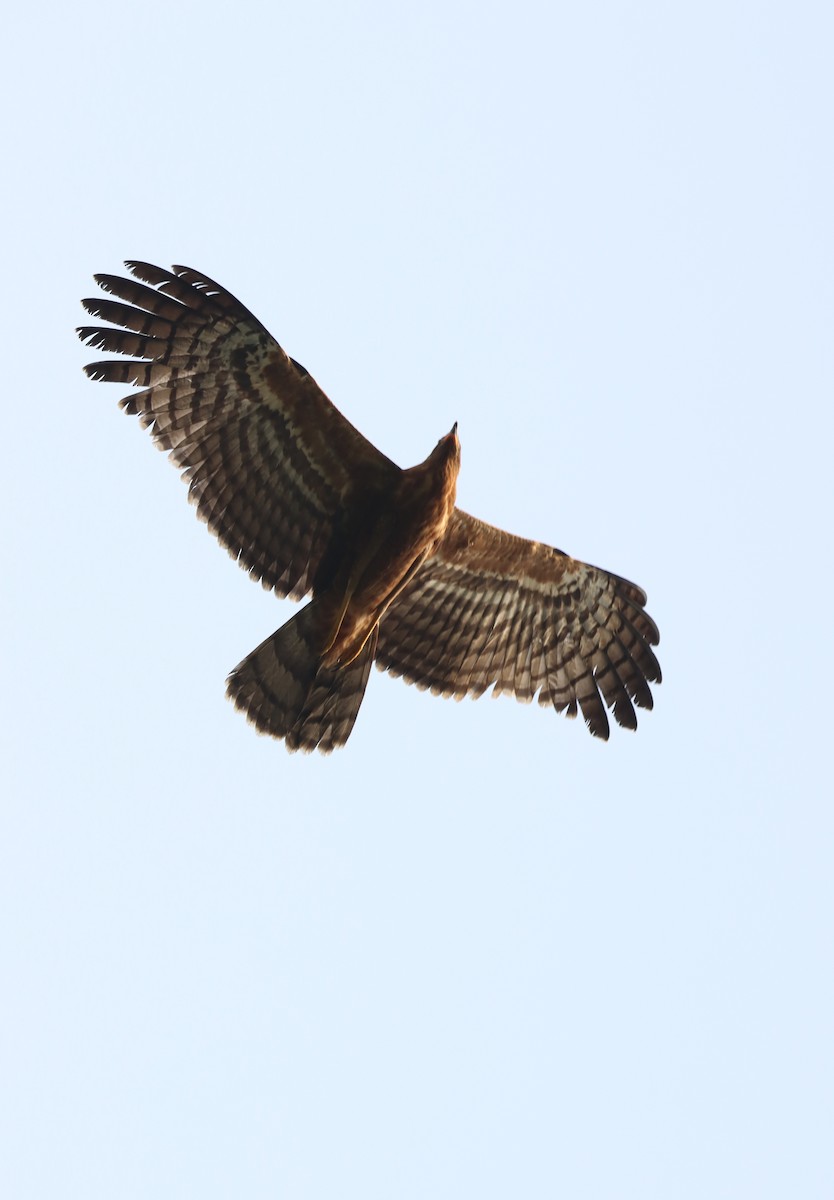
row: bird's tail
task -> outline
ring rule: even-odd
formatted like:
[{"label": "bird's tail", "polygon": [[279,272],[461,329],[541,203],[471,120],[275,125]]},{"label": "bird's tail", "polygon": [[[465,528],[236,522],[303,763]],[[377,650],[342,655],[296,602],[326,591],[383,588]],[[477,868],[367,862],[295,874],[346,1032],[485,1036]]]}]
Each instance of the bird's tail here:
[{"label": "bird's tail", "polygon": [[372,632],[359,655],[345,667],[323,667],[320,662],[321,635],[315,599],[302,609],[241,662],[230,674],[227,681],[227,695],[259,731],[284,740],[288,750],[320,751],[328,753],[346,742],[354,725],[366,687],[377,644],[378,625]]}]

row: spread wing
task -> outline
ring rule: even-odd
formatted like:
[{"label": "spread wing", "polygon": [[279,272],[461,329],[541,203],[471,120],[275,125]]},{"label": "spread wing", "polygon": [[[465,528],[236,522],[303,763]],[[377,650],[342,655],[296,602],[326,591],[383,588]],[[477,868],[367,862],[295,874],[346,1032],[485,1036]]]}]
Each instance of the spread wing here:
[{"label": "spread wing", "polygon": [[494,684],[494,694],[509,693],[524,701],[537,700],[573,717],[579,708],[593,735],[608,738],[607,707],[621,726],[636,728],[635,705],[649,709],[653,703],[649,682],[661,682],[660,668],[652,649],[659,641],[658,629],[645,611],[645,592],[622,578],[573,559],[554,548],[510,535],[455,509],[446,535],[435,553],[387,611],[381,623],[376,665],[440,695],[479,696]]},{"label": "spread wing", "polygon": [[116,299],[99,298],[82,301],[89,314],[110,324],[78,329],[80,338],[97,349],[131,357],[94,363],[85,368],[90,378],[141,387],[121,401],[123,409],[137,416],[182,471],[201,518],[252,576],[281,595],[300,598],[310,590],[338,519],[355,487],[379,482],[387,486],[401,471],[366,439],[337,411],[305,369],[293,360],[244,306],[207,276],[177,265],[170,272],[141,262],[127,262],[134,279],[97,274],[99,286]]}]

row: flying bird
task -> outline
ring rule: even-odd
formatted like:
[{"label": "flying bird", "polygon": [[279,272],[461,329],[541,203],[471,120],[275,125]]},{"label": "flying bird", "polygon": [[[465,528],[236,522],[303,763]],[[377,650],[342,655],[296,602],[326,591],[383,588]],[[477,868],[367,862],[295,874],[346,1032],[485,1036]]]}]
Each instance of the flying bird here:
[{"label": "flying bird", "polygon": [[636,729],[635,707],[652,708],[651,682],[660,682],[657,627],[645,610],[646,594],[633,583],[537,542],[516,537],[466,514],[454,505],[461,450],[455,424],[419,465],[403,470],[362,436],[334,406],[304,367],[289,357],[261,323],[226,290],[196,270],[128,261],[129,278],[103,274],[94,277],[106,296],[82,301],[87,312],[107,325],[77,329],[81,340],[98,350],[127,357],[95,362],[84,368],[91,379],[139,387],[121,401],[182,471],[198,514],[249,575],[281,597],[311,600],[230,672],[227,694],[258,730],[284,740],[287,749],[328,752],[346,743],[357,717],[372,664],[438,695],[481,696],[488,688],[583,718],[593,735],[608,739],[608,709],[619,725]]}]

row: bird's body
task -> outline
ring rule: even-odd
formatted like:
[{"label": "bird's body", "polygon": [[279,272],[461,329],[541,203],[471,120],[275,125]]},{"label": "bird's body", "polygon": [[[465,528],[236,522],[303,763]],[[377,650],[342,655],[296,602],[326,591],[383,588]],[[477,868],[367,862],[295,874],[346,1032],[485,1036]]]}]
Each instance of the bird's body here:
[{"label": "bird's body", "polygon": [[442,539],[455,506],[456,484],[460,461],[459,444],[455,427],[422,464],[400,472],[392,487],[352,496],[346,505],[344,525],[333,542],[333,564],[325,562],[319,586],[327,597],[332,630],[322,653],[326,666],[346,665],[354,658],[386,610]]},{"label": "bird's body", "polygon": [[207,277],[178,266],[171,273],[143,263],[126,264],[139,280],[97,275],[101,288],[119,298],[83,301],[88,311],[111,324],[79,329],[79,336],[98,348],[134,357],[91,364],[86,370],[95,379],[137,384],[143,389],[121,401],[127,411],[136,413],[183,472],[200,515],[249,573],[281,596],[312,596],[311,602],[237,666],[228,679],[229,694],[259,730],[284,739],[288,749],[332,749],[346,742],[358,713],[372,663],[443,695],[478,695],[491,686],[574,715],[580,707],[593,733],[608,737],[607,706],[620,724],[635,728],[634,705],[652,707],[648,681],[659,681],[656,627],[644,610],[645,596],[636,586],[548,547],[496,530],[454,507],[461,452],[455,425],[421,464],[403,471],[362,437],[330,403],[305,369],[291,359],[241,304]]}]

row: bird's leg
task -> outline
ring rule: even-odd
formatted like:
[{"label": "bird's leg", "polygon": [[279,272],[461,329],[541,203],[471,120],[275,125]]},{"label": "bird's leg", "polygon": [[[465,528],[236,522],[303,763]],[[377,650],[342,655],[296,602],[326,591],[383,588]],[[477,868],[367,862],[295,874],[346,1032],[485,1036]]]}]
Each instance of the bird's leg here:
[{"label": "bird's leg", "polygon": [[321,654],[325,655],[331,650],[337,639],[349,605],[358,581],[357,573],[354,571],[349,579],[341,604],[335,618],[330,627],[330,633],[322,647]]},{"label": "bird's leg", "polygon": [[[411,580],[422,565],[428,555],[428,551],[424,551],[414,562],[390,594],[376,610],[373,619],[368,623],[367,628],[361,640],[355,641],[350,653],[344,657],[340,658],[340,667],[346,667],[358,657],[386,610]],[[347,604],[345,605],[340,618],[343,619]]]},{"label": "bird's leg", "polygon": [[334,620],[330,627],[330,632],[325,640],[321,653],[323,657],[331,651],[338,638],[350,603],[369,565],[383,544],[390,530],[390,519],[378,521],[372,535],[367,539],[361,556],[353,563],[344,588],[343,596]]},{"label": "bird's leg", "polygon": [[386,598],[383,604],[377,611],[377,619],[381,618],[384,613],[395,599],[396,599],[411,581],[422,566],[428,556],[428,549],[426,549],[415,559],[402,578]]}]

